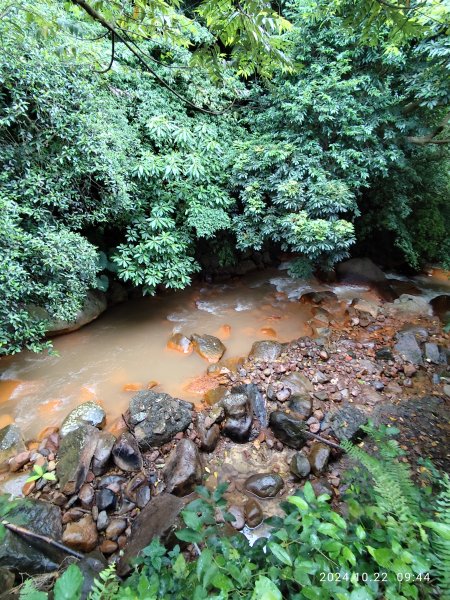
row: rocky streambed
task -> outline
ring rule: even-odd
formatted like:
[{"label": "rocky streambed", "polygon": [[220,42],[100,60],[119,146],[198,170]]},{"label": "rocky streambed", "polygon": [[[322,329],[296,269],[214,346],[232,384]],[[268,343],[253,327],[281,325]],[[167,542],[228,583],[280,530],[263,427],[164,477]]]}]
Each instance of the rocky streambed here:
[{"label": "rocky streambed", "polygon": [[[224,360],[225,344],[216,336],[178,333],[168,341],[172,348],[184,353],[194,351],[210,363],[198,384],[204,386],[204,401],[200,407],[153,389],[139,391],[131,399],[128,410],[115,423],[107,423],[104,409],[93,401],[82,403],[68,415],[60,427],[47,428],[37,441],[26,444],[15,424],[0,430],[0,461],[9,474],[4,489],[16,482],[27,498],[16,500],[25,527],[59,541],[75,551],[85,554],[96,552],[97,570],[107,561],[117,561],[119,575],[129,571],[129,561],[156,536],[167,537],[177,524],[181,508],[195,496],[195,488],[200,482],[212,489],[222,482],[228,482],[227,499],[235,528],[250,536],[264,535],[264,518],[279,512],[279,501],[309,480],[317,491],[327,491],[338,506],[345,484],[341,474],[348,463],[337,446],[342,438],[361,440],[361,426],[371,419],[376,423],[394,424],[400,428],[400,443],[413,469],[420,469],[419,458],[430,457],[438,469],[450,470],[448,335],[423,298],[405,294],[393,301],[353,299],[350,303],[340,302],[332,291],[306,293],[298,300],[311,308],[311,335],[283,344],[268,338],[254,343],[247,356]],[[39,573],[55,570],[64,557],[43,544],[30,544],[9,531],[0,548],[0,566],[15,572]],[[30,473],[55,473],[55,482],[42,477],[25,484]],[[219,510],[216,519],[224,519]]]}]

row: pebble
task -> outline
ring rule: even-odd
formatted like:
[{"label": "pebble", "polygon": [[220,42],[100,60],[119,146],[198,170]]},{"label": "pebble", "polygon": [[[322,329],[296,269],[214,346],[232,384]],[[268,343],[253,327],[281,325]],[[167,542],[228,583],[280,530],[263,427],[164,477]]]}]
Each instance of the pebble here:
[{"label": "pebble", "polygon": [[246,524],[250,528],[254,528],[258,526],[262,521],[264,517],[263,511],[259,503],[255,499],[251,498],[246,501],[244,508],[244,515]]},{"label": "pebble", "polygon": [[105,539],[100,546],[99,549],[102,553],[107,555],[111,554],[117,550],[118,548],[118,544],[114,541],[109,539]]},{"label": "pebble", "polygon": [[94,499],[94,492],[93,487],[89,484],[83,484],[80,489],[78,495],[83,507],[88,508],[92,506]]},{"label": "pebble", "polygon": [[112,510],[116,507],[117,499],[116,494],[111,490],[107,488],[104,488],[96,492],[96,503],[98,507],[99,511],[108,510]]},{"label": "pebble", "polygon": [[[115,539],[119,537],[123,533],[127,527],[127,523],[125,519],[112,519],[106,528],[105,533],[105,537],[109,539]],[[97,527],[98,529],[98,524]]]},{"label": "pebble", "polygon": [[109,521],[106,511],[99,511],[98,514],[96,526],[99,531],[105,530],[108,525]]},{"label": "pebble", "polygon": [[230,522],[233,527],[238,530],[244,529],[243,528],[245,524],[244,515],[242,508],[237,506],[231,506],[228,510],[228,511],[234,518],[234,520]]},{"label": "pebble", "polygon": [[86,515],[79,520],[75,522],[68,523],[63,533],[62,540],[63,543],[75,549],[86,553],[92,551],[96,547],[98,539],[96,526],[91,515]]}]

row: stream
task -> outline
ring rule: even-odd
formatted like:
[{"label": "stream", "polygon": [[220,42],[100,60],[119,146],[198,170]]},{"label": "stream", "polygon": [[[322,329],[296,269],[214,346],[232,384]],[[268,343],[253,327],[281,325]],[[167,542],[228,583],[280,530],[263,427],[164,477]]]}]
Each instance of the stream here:
[{"label": "stream", "polygon": [[[289,278],[285,263],[278,269],[268,269],[222,284],[195,284],[181,292],[167,292],[159,296],[132,300],[111,308],[94,322],[77,331],[54,339],[55,354],[36,354],[25,352],[0,359],[0,428],[15,421],[28,439],[34,439],[45,426],[58,425],[77,404],[93,399],[105,408],[109,424],[125,411],[134,391],[159,383],[155,389],[195,403],[200,407],[204,391],[194,383],[205,373],[207,362],[196,354],[184,355],[166,347],[173,332],[181,332],[188,336],[194,333],[217,335],[227,347],[224,359],[246,355],[255,340],[272,339],[285,342],[311,333],[311,307],[298,302],[299,296],[308,291],[333,290],[341,300],[349,302],[355,297],[371,299],[374,293],[366,287],[335,284],[329,285]],[[388,275],[394,281],[414,284],[428,300],[441,293],[450,293],[450,283],[445,277],[422,275],[409,279],[396,275]]]}]

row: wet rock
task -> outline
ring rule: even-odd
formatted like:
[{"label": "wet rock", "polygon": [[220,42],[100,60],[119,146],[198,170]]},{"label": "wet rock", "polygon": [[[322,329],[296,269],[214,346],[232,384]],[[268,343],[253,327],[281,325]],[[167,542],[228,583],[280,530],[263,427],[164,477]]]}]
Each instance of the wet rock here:
[{"label": "wet rock", "polygon": [[181,333],[176,333],[172,335],[167,344],[168,349],[169,348],[185,354],[189,354],[192,352],[193,348],[191,340]]},{"label": "wet rock", "polygon": [[306,396],[294,395],[291,399],[288,405],[290,410],[298,416],[299,416],[303,419],[307,419],[311,415],[312,411],[312,401],[310,397]]},{"label": "wet rock", "polygon": [[249,528],[254,528],[258,526],[263,520],[264,516],[263,511],[259,503],[253,498],[249,498],[245,503],[244,508],[244,514],[245,522]]},{"label": "wet rock", "polygon": [[126,478],[122,475],[118,475],[113,474],[109,475],[105,475],[98,480],[97,485],[98,489],[102,488],[117,484],[120,486],[126,481]]},{"label": "wet rock", "polygon": [[75,331],[94,320],[107,309],[107,301],[106,296],[103,292],[96,290],[91,290],[87,292],[85,301],[81,310],[77,314],[73,321],[56,320],[49,316],[48,312],[44,309],[40,307],[36,309],[40,317],[46,319],[49,323],[46,336],[51,337]]},{"label": "wet rock", "polygon": [[376,319],[379,313],[379,306],[375,302],[363,299],[357,299],[352,302],[353,308],[359,313],[367,313],[374,319]]},{"label": "wet rock", "polygon": [[26,464],[30,461],[30,451],[25,451],[21,452],[9,461],[9,468],[10,472],[16,472],[22,468]]},{"label": "wet rock", "polygon": [[100,552],[107,555],[114,553],[118,548],[118,544],[114,541],[110,539],[105,539],[102,543],[99,548]]},{"label": "wet rock", "polygon": [[0,469],[7,469],[8,460],[12,457],[17,455],[27,450],[20,430],[18,426],[14,424],[10,424],[0,430]]},{"label": "wet rock", "polygon": [[383,347],[376,351],[375,355],[377,360],[381,360],[388,361],[393,360],[393,355],[390,349],[391,348]]},{"label": "wet rock", "polygon": [[192,420],[192,404],[163,393],[157,393],[150,390],[138,392],[131,400],[129,409],[130,415],[130,423],[134,428],[134,434],[141,449],[146,450],[155,446],[160,446],[172,440],[177,433],[186,430]]},{"label": "wet rock", "polygon": [[116,506],[117,502],[117,497],[115,493],[111,489],[107,488],[103,488],[97,491],[95,495],[96,503],[97,507],[100,512],[103,511],[114,510]]},{"label": "wet rock", "polygon": [[10,570],[4,567],[0,567],[0,586],[1,594],[5,597],[5,593],[9,591],[14,585],[15,581],[15,574]]},{"label": "wet rock", "polygon": [[98,531],[102,531],[106,529],[108,525],[109,521],[109,519],[106,511],[103,510],[98,513],[97,521],[96,524]]},{"label": "wet rock", "polygon": [[290,389],[286,388],[282,388],[282,389],[278,391],[275,395],[275,397],[277,401],[282,403],[288,400],[291,395]]},{"label": "wet rock", "polygon": [[194,350],[203,358],[204,358],[211,363],[217,363],[223,355],[226,349],[224,345],[217,337],[205,334],[201,335],[193,334],[191,338]]},{"label": "wet rock", "polygon": [[322,443],[314,442],[311,447],[309,458],[311,469],[314,474],[317,475],[323,472],[327,466],[330,455],[330,447]]},{"label": "wet rock", "polygon": [[218,403],[223,399],[226,394],[228,390],[225,386],[220,386],[207,391],[204,395],[204,399],[206,403],[210,406],[212,406]]},{"label": "wet rock", "polygon": [[178,444],[171,452],[167,461],[163,474],[166,485],[166,489],[169,493],[173,493],[178,496],[183,496],[192,492],[196,486],[201,482],[202,476],[202,465],[197,447],[190,439],[183,439]]},{"label": "wet rock", "polygon": [[115,518],[117,519],[112,519],[106,529],[105,534],[106,538],[111,540],[115,540],[124,532],[127,527],[127,521],[124,519],[119,519]]},{"label": "wet rock", "polygon": [[163,493],[152,499],[136,518],[132,526],[131,534],[117,568],[117,572],[119,576],[124,576],[132,569],[130,561],[139,556],[142,550],[149,545],[152,539],[156,537],[161,539],[162,544],[166,541],[174,526],[183,507],[183,501],[172,494]]},{"label": "wet rock", "polygon": [[299,452],[294,454],[291,460],[290,465],[290,471],[298,478],[302,479],[308,476],[311,470],[310,462],[306,456],[303,453]]},{"label": "wet rock", "polygon": [[[57,569],[60,563],[66,555],[49,548],[48,544],[37,542],[31,544],[23,538],[5,529],[5,533],[0,545],[0,567],[10,568],[21,573],[33,574],[53,571]],[[37,500],[24,500],[16,498],[13,506],[8,514],[8,520],[15,521],[17,518],[22,526],[34,532],[51,538],[57,541],[61,541],[62,529],[60,508],[50,503]]]},{"label": "wet rock", "polygon": [[439,364],[440,360],[440,353],[437,344],[433,343],[425,343],[425,356],[426,360],[435,364]]},{"label": "wet rock", "polygon": [[132,502],[136,504],[137,502],[137,494],[139,489],[143,486],[147,485],[147,478],[144,472],[140,472],[133,477],[127,484],[124,491],[126,497]]},{"label": "wet rock", "polygon": [[286,388],[290,390],[292,396],[297,395],[303,395],[314,391],[313,385],[307,377],[301,373],[297,372],[292,372],[287,375],[283,376],[280,381]]},{"label": "wet rock", "polygon": [[244,525],[245,525],[244,514],[242,508],[237,506],[230,506],[227,512],[229,512],[234,518],[235,519],[229,523],[236,529],[239,530],[243,529]]},{"label": "wet rock", "polygon": [[125,432],[118,438],[113,447],[112,452],[114,463],[121,469],[128,472],[139,471],[142,469],[143,461],[141,453],[137,441],[132,434]]},{"label": "wet rock", "polygon": [[281,344],[275,341],[269,340],[262,341],[258,341],[253,343],[251,350],[248,357],[255,361],[259,361],[270,362],[275,361],[279,357],[282,352],[283,348]]},{"label": "wet rock", "polygon": [[422,352],[419,346],[413,333],[404,332],[400,332],[397,336],[398,341],[395,345],[395,349],[398,354],[405,360],[413,364],[423,365],[423,361]]},{"label": "wet rock", "polygon": [[261,498],[268,498],[275,497],[282,488],[283,488],[284,484],[283,480],[280,475],[273,473],[254,474],[245,480],[244,486],[247,491]]},{"label": "wet rock", "polygon": [[351,440],[361,433],[361,427],[367,423],[368,419],[367,415],[356,407],[350,404],[346,404],[337,410],[327,415],[324,423],[329,426],[335,436],[340,440],[346,439]]},{"label": "wet rock", "polygon": [[67,415],[62,424],[60,431],[60,436],[65,437],[69,432],[73,431],[82,425],[89,425],[100,428],[104,427],[106,420],[106,414],[102,407],[98,404],[92,401],[88,401],[78,406]]},{"label": "wet rock", "polygon": [[246,392],[249,399],[252,410],[254,415],[259,422],[261,427],[263,428],[267,427],[268,421],[266,401],[256,385],[254,384],[247,384],[246,388]]},{"label": "wet rock", "polygon": [[430,301],[431,306],[434,314],[439,317],[442,322],[447,323],[449,318],[450,308],[450,295],[444,295],[446,294],[437,296]]},{"label": "wet rock", "polygon": [[216,424],[212,425],[208,430],[203,423],[199,422],[197,429],[200,441],[200,447],[203,451],[208,453],[213,452],[217,445],[218,441],[220,437],[220,427]]},{"label": "wet rock", "polygon": [[148,485],[145,485],[138,488],[136,496],[136,505],[141,509],[145,507],[147,505],[151,498],[151,494],[150,489]]},{"label": "wet rock", "polygon": [[112,449],[116,441],[115,436],[108,432],[100,432],[92,463],[92,470],[95,476],[99,476],[104,473],[111,456]]},{"label": "wet rock", "polygon": [[323,384],[329,382],[331,377],[327,374],[321,371],[317,371],[310,382],[318,384]]},{"label": "wet rock", "polygon": [[338,296],[334,292],[328,291],[322,291],[318,292],[308,292],[302,295],[299,302],[319,305],[327,305],[336,306],[339,302]]},{"label": "wet rock", "polygon": [[241,418],[236,418],[230,417],[226,419],[223,429],[224,434],[234,441],[240,443],[248,441],[251,430],[252,422],[251,416],[247,415]]},{"label": "wet rock", "polygon": [[427,300],[424,298],[407,294],[402,294],[399,298],[394,301],[392,305],[385,305],[384,312],[395,316],[396,313],[410,314],[412,316],[426,315],[431,313],[431,308]]},{"label": "wet rock", "polygon": [[350,283],[367,284],[375,288],[385,300],[391,301],[397,297],[397,295],[391,286],[383,271],[368,258],[352,258],[337,265],[336,272],[339,280]]},{"label": "wet rock", "polygon": [[78,494],[81,503],[84,508],[91,508],[94,500],[94,491],[92,485],[84,483],[81,487]]},{"label": "wet rock", "polygon": [[305,433],[305,425],[303,420],[293,414],[288,414],[281,411],[275,411],[270,414],[269,424],[275,436],[282,442],[288,446],[297,449],[303,447],[307,440]]},{"label": "wet rock", "polygon": [[69,495],[77,493],[81,486],[84,482],[98,441],[99,431],[96,427],[89,425],[82,425],[67,434],[62,440],[58,455],[59,459],[56,468],[56,473],[60,486],[62,492]]},{"label": "wet rock", "polygon": [[86,553],[91,552],[96,547],[98,539],[97,534],[97,529],[94,521],[91,515],[85,515],[83,518],[75,522],[72,522],[66,525],[62,538],[63,543],[76,550]]}]

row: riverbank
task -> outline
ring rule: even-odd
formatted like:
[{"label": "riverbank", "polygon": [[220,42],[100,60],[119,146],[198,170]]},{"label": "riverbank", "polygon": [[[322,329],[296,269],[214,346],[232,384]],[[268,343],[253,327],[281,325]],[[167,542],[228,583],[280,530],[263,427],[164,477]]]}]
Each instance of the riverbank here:
[{"label": "riverbank", "polygon": [[[308,324],[313,335],[301,336],[286,344],[272,339],[255,342],[247,356],[235,360],[219,359],[228,341],[204,335],[187,341],[189,348],[211,362],[197,384],[204,387],[203,401],[194,405],[154,389],[135,392],[123,417],[108,423],[104,409],[89,400],[70,413],[60,427],[49,427],[36,442],[25,444],[16,431],[17,450],[11,459],[2,458],[10,471],[4,490],[20,488],[31,473],[56,473],[57,483],[41,477],[24,485],[23,493],[34,501],[28,526],[61,541],[76,552],[88,553],[98,548],[106,560],[120,561],[119,572],[127,572],[128,558],[147,545],[154,536],[172,530],[180,510],[201,482],[212,490],[225,481],[229,485],[225,497],[235,520],[232,525],[252,538],[264,535],[264,519],[279,512],[280,501],[310,480],[316,491],[329,493],[336,507],[347,484],[342,475],[348,463],[334,446],[343,438],[363,440],[361,427],[368,419],[400,428],[400,443],[413,470],[421,470],[421,458],[431,458],[437,469],[450,470],[448,412],[450,389],[448,358],[449,334],[444,332],[440,320],[432,315],[427,300],[407,294],[390,303],[372,294],[370,299],[341,300],[330,290],[303,293],[297,302],[299,309],[308,311],[312,316]],[[57,559],[49,560],[46,548],[41,547],[28,565],[29,573],[57,569]],[[5,545],[0,564],[13,569],[24,568],[25,553],[13,553]],[[182,498],[171,511],[162,499]],[[140,527],[151,517],[152,527]]]}]

